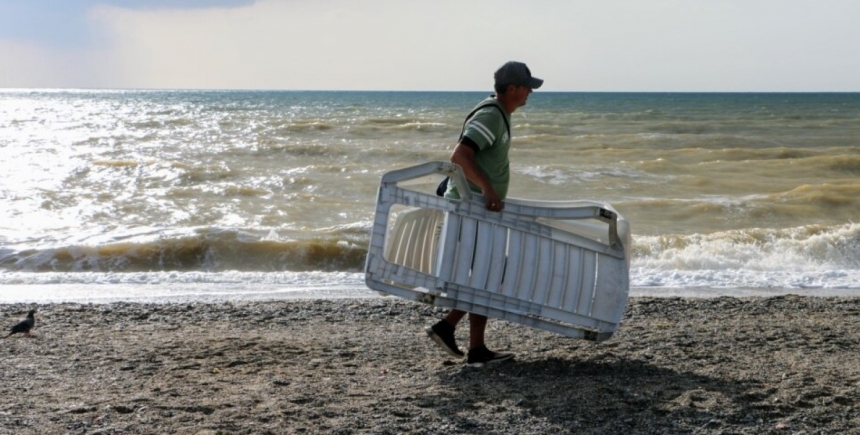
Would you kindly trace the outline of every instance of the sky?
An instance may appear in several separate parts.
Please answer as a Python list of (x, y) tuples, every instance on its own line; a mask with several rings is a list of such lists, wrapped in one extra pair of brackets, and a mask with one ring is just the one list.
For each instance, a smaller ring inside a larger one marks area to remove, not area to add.
[(0, 0), (0, 88), (245, 89), (324, 90), (491, 90), (493, 71), (508, 60), (526, 61), (535, 76), (545, 79), (544, 91), (731, 92), (860, 92), (860, 0), (285, 0)]

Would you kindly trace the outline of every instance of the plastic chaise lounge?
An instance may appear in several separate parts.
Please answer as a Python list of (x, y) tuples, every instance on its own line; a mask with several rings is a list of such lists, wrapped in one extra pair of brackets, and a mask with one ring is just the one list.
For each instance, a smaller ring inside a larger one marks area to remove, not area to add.
[[(573, 337), (601, 341), (609, 338), (616, 330), (623, 315), (628, 297), (631, 236), (628, 222), (608, 204), (590, 201), (536, 201), (508, 198), (501, 213), (486, 211), (482, 196), (461, 188), (463, 199), (453, 200), (437, 196), (426, 186), (434, 186), (446, 175), (459, 186), (466, 186), (466, 181), (460, 168), (448, 162), (431, 162), (385, 173), (381, 180), (365, 271), (367, 286), (376, 291), (438, 306), (463, 310)], [(415, 186), (425, 186), (426, 193)]]

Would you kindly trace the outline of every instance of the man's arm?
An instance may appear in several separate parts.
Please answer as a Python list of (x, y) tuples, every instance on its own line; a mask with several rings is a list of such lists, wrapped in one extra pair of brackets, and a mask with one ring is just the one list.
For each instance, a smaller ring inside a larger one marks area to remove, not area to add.
[[(455, 148), (450, 157), (451, 162), (461, 167), (467, 179), (476, 185), (480, 188), (485, 199), (485, 206), (488, 210), (497, 212), (502, 210), (504, 206), (503, 203), (487, 177), (475, 162), (475, 150), (461, 141)], [(468, 186), (457, 186), (460, 188), (468, 188)]]

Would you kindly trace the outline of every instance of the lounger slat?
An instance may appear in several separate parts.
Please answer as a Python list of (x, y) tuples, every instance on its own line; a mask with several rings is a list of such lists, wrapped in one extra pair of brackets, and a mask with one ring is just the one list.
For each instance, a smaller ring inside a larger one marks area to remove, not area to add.
[(456, 265), (452, 282), (462, 285), (467, 285), (471, 274), (471, 270), (474, 258), (476, 237), (477, 220), (469, 218), (462, 218), (460, 226), (460, 230), (455, 261)]
[(557, 243), (553, 243), (553, 257), (549, 290), (548, 300), (546, 305), (557, 308), (561, 307), (564, 293), (568, 291), (567, 286), (566, 275), (568, 270), (567, 265), (567, 261), (569, 250), (567, 244)]
[(503, 226), (493, 224), (492, 227), (492, 247), (490, 251), (490, 259), (486, 285), (485, 286), (488, 290), (496, 291), (500, 290), (502, 280), (505, 272), (508, 229)]
[(562, 309), (571, 312), (576, 312), (580, 301), (581, 285), (581, 281), (583, 262), (582, 258), (583, 254), (583, 250), (577, 247), (571, 247), (567, 267), (567, 277), (566, 288), (570, 290), (563, 295)]
[(508, 243), (506, 251), (506, 262), (504, 276), (501, 291), (504, 296), (514, 296), (516, 293), (523, 261), (524, 251), (522, 242), (523, 238), (523, 232), (512, 230), (509, 232)]
[(576, 312), (582, 315), (588, 315), (591, 311), (594, 295), (593, 291), (595, 280), (594, 276), (596, 263), (596, 254), (592, 252), (585, 252), (581, 259), (580, 290), (580, 297)]
[(538, 255), (536, 259), (537, 275), (532, 293), (531, 302), (537, 303), (543, 305), (547, 305), (547, 297), (549, 289), (549, 284), (551, 276), (552, 258), (552, 239), (539, 238)]
[(473, 258), (471, 274), (469, 282), (469, 286), (475, 288), (486, 288), (487, 284), (493, 246), (493, 233), (492, 224), (485, 222), (477, 222), (477, 228)]
[(515, 296), (520, 299), (531, 302), (533, 299), (533, 292), (536, 283), (538, 254), (538, 248), (539, 244), (538, 237), (531, 234), (525, 234), (523, 247), (524, 251), (521, 267), (521, 272)]

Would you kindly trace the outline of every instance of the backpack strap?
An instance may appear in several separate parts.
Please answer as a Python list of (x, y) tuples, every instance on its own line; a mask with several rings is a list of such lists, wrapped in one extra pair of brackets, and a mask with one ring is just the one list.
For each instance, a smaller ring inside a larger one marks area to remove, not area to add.
[(466, 125), (471, 118), (479, 111), (485, 108), (489, 107), (493, 107), (497, 109), (500, 113), (505, 124), (509, 138), (511, 135), (510, 124), (502, 109), (498, 104), (491, 102), (484, 104), (477, 107), (470, 112), (465, 119), (458, 141), (462, 138), (465, 131)]

